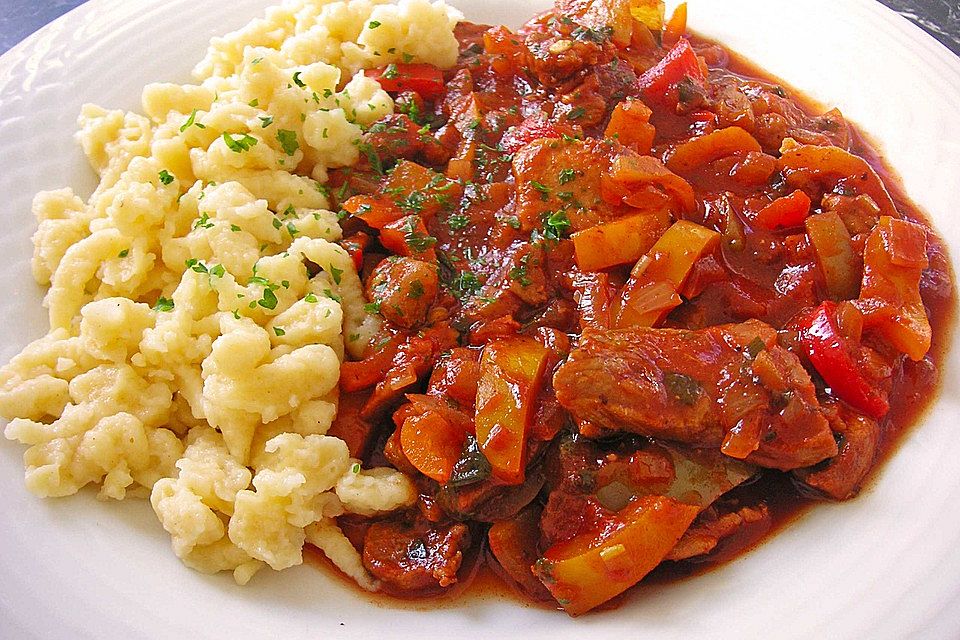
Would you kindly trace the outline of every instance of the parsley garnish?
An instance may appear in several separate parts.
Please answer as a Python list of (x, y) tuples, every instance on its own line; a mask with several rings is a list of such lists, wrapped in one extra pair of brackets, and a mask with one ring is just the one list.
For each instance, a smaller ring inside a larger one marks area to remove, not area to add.
[(263, 289), (262, 298), (257, 303), (258, 305), (271, 310), (275, 309), (278, 303), (278, 300), (272, 289), (268, 288)]
[(297, 86), (302, 88), (306, 86), (304, 82), (300, 78), (301, 72), (299, 71), (294, 73), (292, 77), (293, 81)]
[(275, 335), (279, 337), (285, 335), (285, 330), (279, 327), (274, 327), (274, 331)]
[(129, 254), (129, 249), (125, 249), (121, 251), (120, 251), (118, 255), (119, 258), (124, 258), (128, 256)]
[(541, 199), (545, 201), (549, 199), (550, 193), (550, 189), (541, 183), (537, 181), (530, 181), (529, 184), (536, 190), (541, 194)]
[(381, 26), (381, 22), (373, 20), (371, 20), (368, 24), (368, 28), (371, 29), (375, 29)]
[(470, 219), (467, 215), (461, 214), (452, 214), (446, 221), (451, 230), (460, 230), (465, 228), (470, 224)]
[(296, 132), (291, 130), (279, 129), (276, 134), (276, 138), (282, 147), (287, 156), (292, 156), (299, 148), (299, 144)]
[(558, 177), (559, 184), (563, 185), (568, 183), (574, 180), (576, 176), (575, 169), (567, 168), (560, 171)]
[(165, 169), (163, 169), (158, 174), (160, 182), (165, 185), (168, 185), (172, 183), (175, 177)]
[(222, 138), (230, 150), (237, 153), (247, 151), (258, 143), (257, 139), (247, 134), (231, 134), (224, 131)]
[(580, 118), (585, 115), (586, 111), (583, 107), (576, 107), (570, 111), (565, 117), (569, 120), (576, 120)]
[(415, 280), (410, 283), (408, 297), (415, 299), (417, 299), (423, 296), (425, 291), (423, 284), (420, 280)]
[(390, 63), (385, 69), (382, 75), (383, 78), (390, 80), (395, 79), (399, 77), (399, 71), (396, 64)]
[(364, 305), (364, 311), (371, 314), (379, 314), (381, 310), (381, 302), (372, 302)]
[(304, 298), (304, 301), (308, 303), (314, 303), (318, 302), (318, 299), (316, 295), (312, 293), (308, 293)]
[(261, 116), (257, 117), (262, 121), (262, 128), (266, 128), (270, 126), (273, 122), (273, 116)]
[(340, 285), (341, 283), (341, 278), (344, 270), (336, 268), (331, 264), (329, 270), (335, 284)]
[(174, 300), (161, 297), (159, 297), (153, 308), (156, 312), (169, 312), (173, 310), (175, 306)]

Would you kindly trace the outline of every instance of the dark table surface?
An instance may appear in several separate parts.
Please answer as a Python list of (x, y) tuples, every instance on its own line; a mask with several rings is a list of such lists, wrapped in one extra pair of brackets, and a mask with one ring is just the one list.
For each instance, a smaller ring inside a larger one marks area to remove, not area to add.
[[(86, 0), (3, 0), (4, 7), (0, 16), (0, 53), (2, 53), (45, 24), (82, 3)], [(917, 24), (960, 56), (960, 0), (879, 0)]]

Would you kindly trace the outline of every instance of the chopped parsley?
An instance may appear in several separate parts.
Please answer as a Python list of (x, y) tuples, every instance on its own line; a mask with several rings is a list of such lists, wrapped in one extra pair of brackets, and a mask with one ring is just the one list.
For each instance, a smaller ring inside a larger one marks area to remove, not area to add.
[(162, 312), (170, 312), (174, 309), (175, 305), (174, 301), (163, 297), (159, 297), (153, 308), (155, 311)]
[(299, 148), (299, 144), (296, 132), (291, 130), (279, 129), (276, 134), (276, 138), (281, 145), (284, 152), (287, 156), (292, 156)]
[(299, 78), (302, 72), (298, 71), (292, 75), (293, 82), (298, 86), (302, 88), (306, 86), (304, 82)]
[[(390, 80), (398, 78), (400, 74), (396, 64), (390, 63), (385, 69), (382, 75), (383, 78)], [(408, 54), (404, 54), (405, 57)]]
[(340, 285), (342, 277), (343, 270), (337, 268), (332, 265), (330, 265), (329, 271), (333, 280), (335, 284)]
[(380, 314), (381, 310), (381, 302), (372, 302), (364, 305), (364, 310), (368, 313), (376, 315), (376, 314)]
[(256, 303), (260, 306), (271, 310), (275, 309), (278, 303), (278, 299), (272, 289), (270, 287), (263, 289), (262, 298)]
[(534, 189), (540, 193), (541, 199), (545, 201), (549, 199), (550, 193), (550, 189), (541, 183), (537, 181), (530, 181), (529, 183)]
[(158, 176), (161, 183), (165, 185), (168, 185), (172, 183), (175, 177), (165, 169), (164, 169), (159, 172)]
[(119, 258), (124, 258), (128, 256), (129, 254), (129, 249), (125, 249), (121, 251), (120, 251), (118, 255)]
[(258, 117), (262, 124), (262, 128), (266, 128), (270, 126), (273, 122), (273, 116), (260, 116)]
[(467, 227), (470, 222), (470, 218), (466, 215), (457, 213), (450, 216), (447, 220), (448, 227), (452, 230), (461, 230)]
[(228, 148), (232, 151), (236, 153), (247, 151), (258, 143), (257, 139), (247, 134), (232, 134), (224, 132), (222, 137)]
[(279, 327), (274, 327), (273, 331), (277, 337), (284, 336), (285, 334), (285, 330)]
[(308, 293), (304, 298), (304, 301), (308, 303), (314, 303), (318, 302), (318, 299), (316, 295), (312, 293)]
[(424, 286), (420, 280), (415, 280), (410, 283), (408, 297), (410, 298), (417, 299), (423, 296), (425, 291)]
[(368, 28), (371, 29), (375, 29), (381, 26), (382, 23), (378, 21), (372, 20), (368, 23)]
[(418, 230), (417, 229), (418, 218), (410, 217), (404, 226), (405, 235), (404, 238), (407, 246), (416, 253), (422, 253), (436, 244), (437, 239)]
[(572, 181), (576, 178), (576, 174), (575, 170), (570, 168), (566, 168), (559, 172), (558, 177), (559, 184), (563, 185), (568, 183)]
[(576, 107), (566, 114), (566, 118), (569, 120), (575, 120), (579, 119), (585, 115), (586, 111), (583, 107)]

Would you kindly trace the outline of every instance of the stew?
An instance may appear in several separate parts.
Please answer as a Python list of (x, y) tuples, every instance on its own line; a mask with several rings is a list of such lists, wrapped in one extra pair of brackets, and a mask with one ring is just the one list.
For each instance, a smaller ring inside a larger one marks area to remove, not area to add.
[(370, 71), (396, 99), (397, 111), (365, 132), (361, 165), (331, 175), (344, 220), (345, 240), (366, 284), (367, 311), (380, 321), (362, 361), (343, 364), (340, 413), (333, 428), (366, 463), (391, 465), (413, 477), (421, 494), (416, 507), (385, 519), (341, 518), (341, 524), (386, 593), (412, 597), (443, 593), (486, 561), (524, 595), (580, 615), (620, 595), (656, 568), (708, 562), (744, 547), (792, 504), (853, 498), (887, 449), (935, 395), (938, 356), (953, 305), (953, 286), (943, 243), (887, 175), (876, 153), (836, 109), (823, 113), (712, 42), (687, 34), (685, 5), (665, 21), (662, 2), (651, 0), (563, 0), (516, 31), (467, 23), (459, 24), (460, 62), (447, 72), (417, 63)]

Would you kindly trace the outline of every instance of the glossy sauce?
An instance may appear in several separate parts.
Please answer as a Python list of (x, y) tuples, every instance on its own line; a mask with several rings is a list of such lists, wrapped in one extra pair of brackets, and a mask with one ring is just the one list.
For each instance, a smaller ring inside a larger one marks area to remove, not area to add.
[[(894, 388), (899, 392), (890, 396), (890, 412), (880, 421), (881, 437), (878, 456), (864, 490), (869, 490), (869, 482), (911, 427), (922, 423), (923, 415), (937, 398), (941, 367), (952, 334), (956, 304), (951, 269), (945, 247), (934, 233), (928, 237), (930, 265), (921, 282), (921, 291), (933, 331), (932, 347), (925, 359), (916, 363), (900, 357), (894, 375)], [(722, 540), (715, 551), (700, 561), (664, 562), (638, 586), (597, 609), (608, 609), (647, 592), (648, 585), (660, 588), (664, 584), (705, 572), (732, 560), (796, 520), (818, 500), (801, 494), (786, 473), (765, 469), (758, 479), (731, 492), (746, 505), (764, 500), (772, 517), (755, 525), (748, 525), (732, 537)], [(348, 578), (342, 578), (371, 602), (384, 606), (422, 610), (467, 606), (471, 599), (515, 599), (532, 606), (556, 608), (555, 603), (536, 602), (507, 585), (484, 545), (473, 544), (476, 557), (465, 559), (457, 584), (438, 595), (382, 593), (370, 594), (361, 590)], [(864, 134), (851, 125), (851, 151), (867, 160), (881, 177), (903, 217), (933, 228), (928, 219), (906, 196), (896, 176)], [(501, 243), (488, 238), (489, 230), (477, 225), (476, 231), (454, 237), (441, 230), (430, 229), (445, 249), (454, 253), (473, 252), (479, 263), (500, 264), (502, 259), (496, 247)], [(730, 53), (726, 69), (732, 74), (786, 87), (751, 63)], [(793, 89), (785, 89), (808, 115), (823, 113), (824, 109)], [(311, 563), (339, 573), (320, 552), (313, 550), (306, 556)], [(713, 43), (693, 35), (690, 41), (699, 48)], [(491, 194), (494, 202), (506, 196)], [(477, 529), (474, 535), (483, 536), (483, 529)]]

